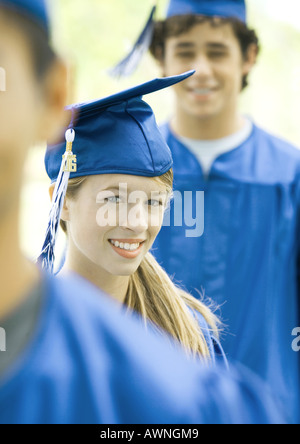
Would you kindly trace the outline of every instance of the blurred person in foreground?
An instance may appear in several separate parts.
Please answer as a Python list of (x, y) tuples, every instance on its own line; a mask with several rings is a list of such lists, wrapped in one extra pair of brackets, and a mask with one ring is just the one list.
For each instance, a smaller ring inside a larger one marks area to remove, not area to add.
[(229, 373), (206, 368), (186, 361), (184, 353), (150, 332), (146, 334), (139, 319), (126, 318), (119, 308), (100, 292), (79, 277), (53, 278), (43, 273), (22, 255), (18, 239), (19, 207), (22, 171), (28, 149), (35, 141), (55, 137), (62, 119), (62, 113), (65, 96), (65, 68), (49, 48), (48, 21), (44, 2), (40, 0), (0, 0), (0, 44), (1, 64), (6, 74), (6, 91), (0, 95), (0, 212), (0, 272), (1, 276), (0, 323), (6, 332), (6, 351), (0, 352), (0, 423), (228, 423), (273, 423), (282, 421), (268, 392), (260, 382), (246, 371)]

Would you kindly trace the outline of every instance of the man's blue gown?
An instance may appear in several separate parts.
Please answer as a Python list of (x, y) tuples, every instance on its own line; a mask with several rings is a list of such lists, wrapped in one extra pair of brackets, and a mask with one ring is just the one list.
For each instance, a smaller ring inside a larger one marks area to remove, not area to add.
[(284, 141), (271, 135), (254, 125), (250, 137), (239, 147), (218, 157), (213, 164), (209, 177), (205, 177), (197, 159), (175, 136), (168, 125), (164, 125), (161, 129), (171, 149), (174, 161), (174, 188), (175, 192), (193, 191), (193, 198), (184, 202), (186, 209), (192, 204), (194, 218), (202, 215), (196, 215), (196, 191), (204, 191), (204, 234), (200, 237), (186, 237), (186, 230), (192, 230), (191, 226), (174, 227), (174, 208), (179, 202), (175, 200), (171, 205), (171, 227), (164, 226), (153, 247), (153, 253), (159, 262), (176, 282), (197, 297), (202, 290), (220, 306), (222, 319), (228, 333), (223, 338), (222, 344), (228, 358), (244, 363), (270, 383), (289, 413), (290, 421), (299, 421), (299, 387), (300, 379), (299, 354), (292, 351), (292, 330), (299, 325), (300, 261), (300, 151)]

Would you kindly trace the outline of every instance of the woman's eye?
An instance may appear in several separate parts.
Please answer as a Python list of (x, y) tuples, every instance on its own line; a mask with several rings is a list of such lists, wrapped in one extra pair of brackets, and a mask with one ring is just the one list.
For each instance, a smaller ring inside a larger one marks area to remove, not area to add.
[(163, 205), (162, 201), (156, 200), (149, 200), (148, 203), (148, 205), (154, 207), (158, 207)]
[(121, 200), (119, 196), (111, 196), (106, 198), (103, 200), (107, 203), (113, 203), (115, 204), (120, 203)]

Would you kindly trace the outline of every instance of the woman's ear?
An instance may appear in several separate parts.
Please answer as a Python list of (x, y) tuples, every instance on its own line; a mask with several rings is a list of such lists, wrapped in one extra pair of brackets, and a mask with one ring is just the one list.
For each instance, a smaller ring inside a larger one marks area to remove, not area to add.
[[(69, 221), (69, 212), (68, 199), (66, 196), (65, 198), (61, 214), (61, 219), (66, 222), (67, 221)], [(50, 200), (52, 201), (54, 189), (55, 188), (55, 184), (52, 184), (49, 188), (49, 192)]]

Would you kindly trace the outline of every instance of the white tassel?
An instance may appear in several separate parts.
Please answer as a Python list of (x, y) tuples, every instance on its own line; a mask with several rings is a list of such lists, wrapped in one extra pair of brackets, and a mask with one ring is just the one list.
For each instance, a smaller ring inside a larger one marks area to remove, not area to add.
[(59, 174), (57, 178), (53, 194), (48, 226), (46, 232), (45, 239), (40, 256), (37, 261), (41, 264), (42, 268), (48, 270), (51, 274), (53, 272), (55, 257), (54, 250), (58, 232), (58, 228), (60, 220), (68, 185), (69, 178), (71, 172), (76, 172), (77, 170), (76, 156), (73, 155), (72, 151), (72, 147), (75, 137), (75, 133), (74, 129), (70, 129), (65, 132), (66, 143), (66, 151), (63, 156)]

